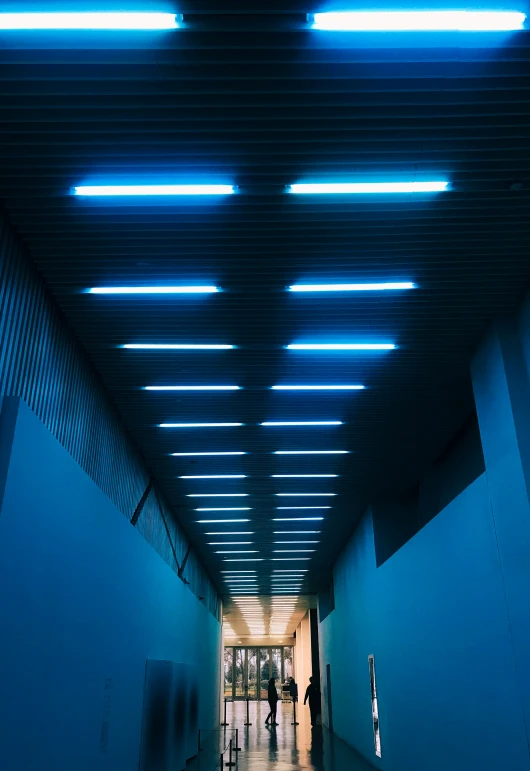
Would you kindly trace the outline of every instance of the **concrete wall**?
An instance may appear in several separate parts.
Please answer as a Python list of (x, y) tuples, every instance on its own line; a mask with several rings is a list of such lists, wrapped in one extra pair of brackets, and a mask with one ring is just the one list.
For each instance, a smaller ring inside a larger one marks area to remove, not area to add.
[(70, 456), (27, 407), (14, 398), (4, 400), (0, 421), (0, 765), (3, 771), (105, 771), (138, 771), (146, 658), (163, 659), (197, 666), (200, 680), (199, 727), (212, 728), (218, 721), (220, 671), (220, 624)]
[[(467, 771), (472, 767), (487, 771), (522, 771), (530, 768), (523, 709), (487, 479), (484, 473), (386, 562), (377, 569), (371, 513), (367, 512), (334, 568), (335, 608), (320, 625), (321, 667), (325, 679), (326, 663), (331, 665), (333, 720), (336, 733), (385, 771)], [(377, 759), (374, 752), (368, 656), (375, 655), (383, 758)], [(521, 591), (527, 591), (529, 566), (521, 577)], [(326, 720), (326, 693), (322, 703)], [(518, 536), (512, 533), (514, 547)]]

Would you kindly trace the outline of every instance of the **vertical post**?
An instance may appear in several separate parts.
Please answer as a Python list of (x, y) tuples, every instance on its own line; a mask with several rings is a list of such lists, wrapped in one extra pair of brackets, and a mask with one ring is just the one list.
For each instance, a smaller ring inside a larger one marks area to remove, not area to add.
[(249, 719), (249, 699), (248, 696), (246, 700), (247, 714), (247, 719), (245, 724), (243, 725), (247, 726), (251, 726), (252, 724)]
[(220, 724), (223, 726), (227, 726), (230, 724), (228, 723), (227, 722), (227, 713), (226, 715), (227, 707), (227, 700), (225, 696), (224, 701), (224, 721)]
[(220, 771), (223, 771), (223, 753), (221, 753), (220, 756), (220, 762), (219, 767), (220, 765)]
[(232, 739), (230, 739), (229, 746), (229, 761), (225, 764), (227, 767), (231, 767), (235, 765), (235, 763), (232, 759), (232, 752), (233, 746), (232, 748), (233, 743)]
[(202, 751), (201, 750), (201, 732), (199, 728), (198, 735), (198, 752)]
[(235, 732), (235, 745), (234, 750), (235, 752), (240, 751), (241, 751), (241, 748), (239, 747), (238, 736), (238, 730), (236, 727)]
[(300, 724), (296, 721), (296, 698), (293, 698), (293, 722), (290, 724), (295, 726)]

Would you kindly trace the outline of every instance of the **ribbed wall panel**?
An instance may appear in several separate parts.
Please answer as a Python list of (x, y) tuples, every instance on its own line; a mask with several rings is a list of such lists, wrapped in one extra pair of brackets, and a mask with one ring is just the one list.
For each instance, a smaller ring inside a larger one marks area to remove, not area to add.
[[(19, 237), (4, 215), (0, 213), (0, 396), (13, 395), (21, 397), (98, 486), (103, 490), (126, 517), (130, 519), (149, 481), (149, 472), (139, 452), (134, 445), (87, 356), (67, 326), (64, 318), (31, 262)], [(175, 562), (156, 496), (152, 492), (139, 519), (137, 528), (169, 565), (176, 570)], [(201, 597), (214, 615), (218, 615), (218, 596), (215, 588), (196, 557), (191, 553), (184, 574), (195, 594)], [(165, 515), (179, 562), (186, 552), (188, 541), (163, 499), (158, 497), (165, 510)]]

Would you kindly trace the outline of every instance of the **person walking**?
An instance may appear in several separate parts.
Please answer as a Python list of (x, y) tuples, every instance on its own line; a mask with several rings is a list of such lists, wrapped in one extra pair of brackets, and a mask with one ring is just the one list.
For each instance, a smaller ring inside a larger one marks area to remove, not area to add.
[(293, 677), (291, 677), (289, 681), (289, 692), (292, 702), (297, 702), (298, 700), (298, 687)]
[(304, 706), (309, 699), (309, 704), (311, 719), (311, 725), (315, 727), (318, 714), (320, 713), (320, 692), (316, 685), (313, 682), (313, 677), (309, 677), (310, 682), (306, 690), (304, 701)]
[(270, 711), (264, 724), (269, 724), (269, 719), (271, 725), (279, 725), (276, 721), (276, 717), (278, 697), (277, 691), (275, 685), (275, 678), (271, 677), (268, 683), (268, 695), (267, 697), (270, 709)]

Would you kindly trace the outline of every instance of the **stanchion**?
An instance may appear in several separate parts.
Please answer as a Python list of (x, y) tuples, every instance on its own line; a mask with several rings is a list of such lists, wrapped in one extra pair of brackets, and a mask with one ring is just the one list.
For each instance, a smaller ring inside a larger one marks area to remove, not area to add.
[(219, 768), (220, 766), (220, 771), (223, 771), (223, 763), (224, 759), (223, 757), (223, 753), (221, 753), (220, 756), (220, 761)]
[(246, 726), (251, 726), (252, 724), (249, 719), (249, 700), (248, 696), (246, 700), (247, 712), (247, 721), (243, 724)]
[(235, 732), (235, 745), (234, 750), (235, 752), (240, 751), (241, 751), (242, 748), (239, 747), (238, 736), (238, 730), (236, 727)]
[(228, 726), (229, 724), (226, 719), (227, 717), (226, 713), (227, 707), (227, 700), (225, 697), (224, 702), (224, 721), (220, 724), (223, 726)]
[(296, 701), (297, 700), (293, 699), (293, 723), (292, 721), (291, 725), (299, 725), (299, 722), (296, 721)]
[(232, 760), (232, 739), (230, 739), (229, 746), (229, 761), (224, 764), (228, 767), (231, 767), (235, 765), (235, 761)]

